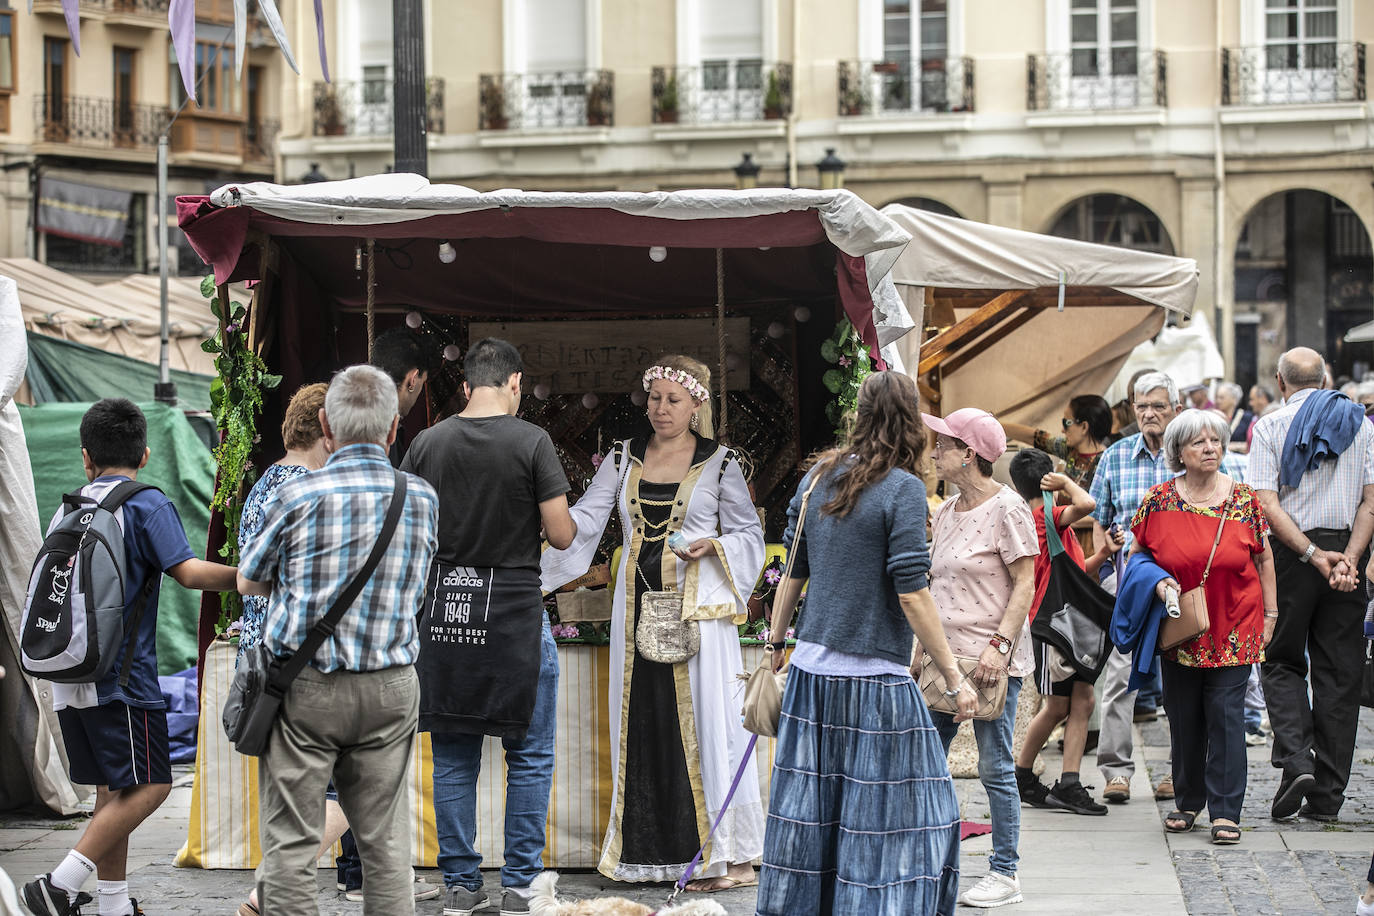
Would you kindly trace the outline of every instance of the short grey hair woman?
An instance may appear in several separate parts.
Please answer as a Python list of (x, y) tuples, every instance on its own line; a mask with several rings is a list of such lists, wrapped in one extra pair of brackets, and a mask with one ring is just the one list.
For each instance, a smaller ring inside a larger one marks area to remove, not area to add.
[(1181, 473), (1186, 470), (1182, 456), (1182, 449), (1205, 431), (1210, 432), (1223, 442), (1227, 441), (1230, 432), (1227, 422), (1219, 415), (1211, 411), (1192, 408), (1183, 411), (1166, 427), (1163, 442), (1164, 456), (1168, 468), (1175, 473)]

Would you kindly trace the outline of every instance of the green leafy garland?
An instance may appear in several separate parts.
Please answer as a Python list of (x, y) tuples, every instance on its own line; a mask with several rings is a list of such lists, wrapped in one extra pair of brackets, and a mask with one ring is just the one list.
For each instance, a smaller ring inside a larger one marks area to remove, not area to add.
[[(222, 326), (215, 337), (200, 344), (204, 351), (215, 355), (216, 378), (212, 381), (210, 391), (212, 409), (221, 441), (214, 451), (218, 472), (218, 484), (211, 503), (211, 511), (220, 510), (224, 521), (226, 540), (218, 552), (230, 566), (239, 562), (238, 535), (242, 512), (241, 496), (254, 482), (256, 472), (250, 460), (257, 438), (257, 421), (262, 409), (264, 392), (277, 388), (283, 377), (269, 373), (263, 360), (248, 348), (241, 324), (248, 310), (238, 302), (223, 303), (217, 296), (213, 275), (202, 279), (200, 291), (210, 302), (210, 309)], [(242, 600), (233, 590), (221, 593), (221, 614), (216, 626), (217, 633), (223, 633), (231, 622), (242, 616)]]
[(824, 372), (822, 383), (835, 397), (825, 408), (827, 419), (835, 425), (836, 436), (842, 435), (846, 417), (856, 409), (859, 390), (864, 380), (872, 372), (868, 349), (849, 320), (845, 318), (838, 323), (833, 334), (821, 344), (820, 353), (823, 359), (837, 367)]

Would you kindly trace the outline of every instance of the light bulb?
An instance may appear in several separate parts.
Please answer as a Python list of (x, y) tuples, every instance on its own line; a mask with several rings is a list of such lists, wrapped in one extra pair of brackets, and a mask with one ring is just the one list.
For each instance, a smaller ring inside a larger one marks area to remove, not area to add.
[(661, 263), (667, 258), (667, 251), (666, 247), (660, 246), (653, 246), (649, 248), (648, 253), (650, 260), (656, 263)]
[(811, 317), (811, 311), (808, 307), (800, 306), (794, 310), (794, 317), (797, 322), (801, 323), (805, 323), (809, 321)]
[(785, 334), (785, 327), (779, 322), (771, 322), (767, 328), (767, 334), (774, 339), (779, 339)]
[(551, 393), (550, 385), (546, 383), (539, 383), (534, 386), (533, 391), (534, 396), (541, 401), (546, 400), (550, 397)]
[(410, 329), (416, 329), (420, 328), (423, 322), (422, 316), (417, 311), (411, 311), (406, 315), (405, 322)]
[(453, 263), (456, 259), (456, 250), (449, 241), (443, 241), (438, 248), (438, 257), (441, 262), (447, 264)]
[(457, 362), (460, 356), (460, 350), (456, 345), (451, 344), (444, 347), (443, 352), (444, 359), (450, 362)]
[(631, 400), (634, 405), (642, 407), (647, 403), (647, 393), (641, 390), (637, 390), (631, 393)]
[(597, 394), (590, 392), (584, 394), (581, 400), (583, 407), (588, 410), (595, 409), (599, 403), (599, 398)]

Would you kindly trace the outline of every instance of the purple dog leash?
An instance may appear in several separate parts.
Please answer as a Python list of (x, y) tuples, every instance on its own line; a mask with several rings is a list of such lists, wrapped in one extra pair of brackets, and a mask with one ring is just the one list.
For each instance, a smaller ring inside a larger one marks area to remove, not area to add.
[(668, 906), (684, 890), (701, 861), (704, 851), (722, 820), (752, 758), (759, 735), (751, 735), (740, 765), (728, 791), (719, 813), (705, 840), (679, 880), (668, 899)]

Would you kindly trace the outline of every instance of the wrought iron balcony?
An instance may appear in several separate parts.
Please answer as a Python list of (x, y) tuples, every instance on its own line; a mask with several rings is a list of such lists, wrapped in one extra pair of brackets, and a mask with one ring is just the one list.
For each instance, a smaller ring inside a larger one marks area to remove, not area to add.
[(479, 81), (479, 130), (566, 128), (590, 126), (612, 126), (614, 122), (614, 72), (609, 70), (574, 70), (546, 72), (482, 74)]
[(697, 67), (653, 67), (651, 81), (652, 121), (657, 124), (679, 123), (694, 124), (730, 123), (785, 118), (792, 110), (792, 65), (788, 63), (766, 64), (757, 60), (707, 61)]
[[(150, 16), (164, 16), (168, 13), (169, 0), (79, 0), (78, 11), (107, 11), (111, 13)], [(36, 13), (54, 13), (59, 14), (63, 12), (60, 0), (34, 0), (33, 6)]]
[(1223, 48), (1221, 64), (1222, 105), (1261, 105), (1364, 101), (1366, 97), (1366, 45), (1362, 42), (1314, 42), (1268, 44), (1262, 47)]
[(876, 115), (897, 115), (919, 113), (973, 112), (974, 108), (974, 62), (969, 56), (946, 60), (896, 61), (841, 61), (838, 65), (839, 116)]
[[(356, 81), (315, 82), (314, 86), (313, 107), (313, 135), (318, 136), (389, 136), (393, 133), (394, 101), (392, 80), (364, 80)], [(444, 103), (444, 79), (430, 76), (426, 81), (426, 120), (428, 133), (445, 133)]]
[(275, 119), (264, 119), (256, 122), (250, 121), (244, 125), (244, 159), (254, 161), (271, 161), (275, 155), (276, 143), (281, 127), (280, 121)]
[(1167, 106), (1167, 56), (1163, 50), (1145, 51), (1115, 49), (1100, 51), (1084, 50), (1027, 56), (1027, 111), (1074, 110), (1115, 110)]
[(34, 100), (34, 120), (40, 142), (62, 143), (82, 146), (151, 149), (156, 147), (158, 137), (168, 123), (169, 111), (163, 106), (131, 104), (117, 104), (114, 100), (77, 96), (37, 95)]

